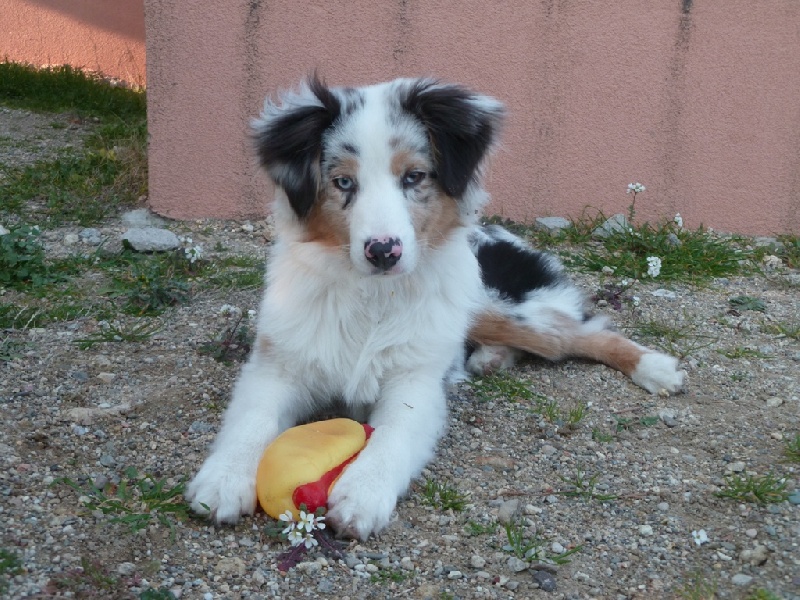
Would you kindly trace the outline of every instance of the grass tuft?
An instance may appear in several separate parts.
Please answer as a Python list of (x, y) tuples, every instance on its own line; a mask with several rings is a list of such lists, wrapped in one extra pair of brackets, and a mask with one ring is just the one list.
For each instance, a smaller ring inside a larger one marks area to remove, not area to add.
[(452, 510), (458, 512), (465, 510), (467, 502), (467, 497), (461, 492), (449, 484), (444, 484), (436, 482), (431, 479), (426, 479), (421, 493), (422, 501), (426, 504), (440, 510)]
[(786, 479), (777, 476), (771, 472), (761, 476), (745, 474), (741, 475), (736, 474), (727, 476), (725, 486), (715, 495), (719, 497), (730, 498), (742, 502), (751, 502), (763, 504), (784, 502), (790, 496), (786, 490), (787, 484)]

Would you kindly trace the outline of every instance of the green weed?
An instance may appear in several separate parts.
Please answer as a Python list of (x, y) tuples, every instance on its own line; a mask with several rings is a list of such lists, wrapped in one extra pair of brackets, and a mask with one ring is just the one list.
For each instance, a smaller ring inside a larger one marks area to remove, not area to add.
[(678, 591), (679, 597), (685, 600), (715, 600), (718, 586), (716, 580), (708, 577), (699, 572), (696, 572), (691, 575), (691, 579), (684, 584)]
[(563, 482), (571, 486), (572, 489), (554, 492), (567, 497), (579, 497), (585, 500), (595, 500), (603, 502), (618, 498), (615, 494), (602, 494), (595, 491), (600, 474), (595, 474), (587, 479), (586, 474), (582, 469), (578, 468), (574, 476), (570, 477), (558, 476)]
[(682, 359), (695, 353), (699, 350), (710, 346), (716, 342), (705, 335), (697, 333), (698, 325), (691, 322), (676, 325), (652, 319), (647, 320), (641, 319), (629, 328), (640, 337), (648, 338), (650, 343), (667, 353), (678, 357)]
[(468, 520), (464, 527), (466, 534), (471, 537), (476, 537), (482, 535), (494, 533), (497, 529), (497, 523), (493, 522), (486, 524), (479, 523), (473, 520)]
[(728, 350), (715, 350), (720, 354), (730, 359), (738, 360), (739, 359), (767, 359), (770, 357), (755, 349), (744, 347), (738, 347)]
[(421, 492), (422, 501), (426, 504), (440, 510), (444, 510), (463, 511), (467, 503), (467, 497), (453, 486), (436, 482), (431, 479), (426, 479)]
[(25, 225), (11, 226), (10, 232), (0, 237), (0, 285), (17, 288), (32, 286), (39, 286), (57, 281), (62, 278), (46, 263), (44, 249), (38, 239), (40, 233), (38, 228)]
[(789, 338), (796, 340), (800, 340), (800, 320), (795, 320), (786, 322), (776, 321), (762, 324), (762, 331), (765, 333), (782, 337)]
[(506, 375), (500, 374), (495, 374), (487, 376), (473, 379), (468, 384), (475, 392), (477, 399), (483, 402), (498, 400), (515, 402), (518, 401), (531, 401), (537, 399), (545, 399), (544, 396), (533, 391), (524, 380)]
[(751, 502), (763, 504), (784, 502), (790, 494), (786, 491), (787, 481), (771, 472), (764, 475), (760, 475), (738, 474), (730, 475), (725, 478), (725, 486), (715, 494), (719, 497), (730, 498), (742, 502)]
[(134, 532), (147, 527), (153, 519), (169, 529), (174, 538), (174, 519), (185, 520), (191, 515), (189, 505), (181, 499), (185, 489), (185, 479), (181, 479), (178, 483), (170, 486), (165, 478), (157, 480), (149, 474), (139, 474), (134, 467), (129, 467), (125, 471), (120, 483), (116, 485), (109, 483), (102, 489), (97, 487), (89, 478), (86, 484), (79, 484), (67, 477), (56, 480), (53, 484), (65, 484), (81, 494), (81, 501), (90, 511), (99, 511), (105, 515), (112, 515), (111, 522), (121, 523), (128, 526)]
[(781, 597), (763, 588), (760, 588), (755, 590), (744, 599), (746, 600), (782, 600)]
[(614, 435), (604, 432), (596, 428), (592, 429), (592, 439), (599, 442), (604, 443), (609, 443), (615, 439)]
[(226, 326), (222, 333), (213, 340), (202, 344), (197, 351), (201, 354), (210, 356), (218, 362), (229, 364), (246, 360), (250, 353), (254, 339), (254, 335), (247, 323), (243, 314), (240, 314), (234, 318), (232, 323)]
[(766, 312), (766, 305), (763, 300), (751, 296), (743, 295), (729, 298), (728, 303), (734, 308), (738, 310), (746, 310), (762, 312)]
[(540, 562), (561, 565), (571, 562), (570, 557), (582, 549), (582, 544), (559, 554), (553, 554), (548, 551), (549, 540), (542, 539), (536, 535), (530, 536), (526, 535), (525, 527), (521, 522), (516, 521), (504, 525), (508, 544), (503, 545), (503, 550), (523, 560), (531, 561), (535, 560)]
[(151, 338), (160, 328), (160, 324), (156, 323), (152, 323), (146, 320), (141, 320), (128, 325), (114, 322), (106, 324), (101, 330), (86, 337), (78, 339), (73, 342), (82, 350), (89, 349), (98, 344), (109, 342), (143, 342)]
[(22, 562), (16, 553), (0, 547), (0, 593), (7, 592), (9, 585), (9, 579), (18, 574), (23, 573)]
[(788, 439), (785, 443), (783, 453), (785, 459), (789, 462), (800, 463), (800, 434), (796, 434), (793, 438)]
[(374, 573), (370, 577), (370, 582), (381, 584), (401, 583), (407, 579), (409, 575), (400, 568), (392, 568), (390, 569), (382, 569)]

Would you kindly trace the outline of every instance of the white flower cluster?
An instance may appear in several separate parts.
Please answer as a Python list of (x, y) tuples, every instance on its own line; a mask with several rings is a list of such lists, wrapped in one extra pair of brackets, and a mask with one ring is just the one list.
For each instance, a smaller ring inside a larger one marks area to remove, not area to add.
[(307, 549), (311, 549), (319, 543), (315, 538), (313, 534), (314, 531), (325, 529), (324, 516), (317, 517), (314, 513), (309, 513), (305, 511), (301, 510), (299, 514), (299, 521), (295, 521), (292, 512), (288, 510), (279, 516), (279, 520), (289, 525), (281, 531), (287, 538), (293, 547), (304, 544)]
[(635, 194), (644, 192), (646, 188), (643, 184), (637, 182), (628, 184), (626, 193), (633, 193)]
[(660, 273), (662, 265), (662, 260), (658, 257), (652, 256), (647, 258), (648, 267), (647, 274), (653, 278), (657, 277)]
[(683, 229), (683, 219), (680, 213), (676, 213), (676, 214), (673, 220), (676, 225), (679, 229)]
[(201, 258), (203, 252), (200, 244), (194, 245), (191, 237), (182, 237), (178, 239), (184, 246), (184, 254), (187, 260), (192, 264)]

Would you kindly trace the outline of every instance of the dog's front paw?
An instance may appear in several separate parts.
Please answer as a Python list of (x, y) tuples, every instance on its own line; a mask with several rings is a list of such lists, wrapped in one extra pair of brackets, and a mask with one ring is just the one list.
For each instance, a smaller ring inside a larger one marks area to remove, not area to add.
[(653, 394), (665, 393), (676, 394), (684, 389), (686, 377), (686, 372), (680, 369), (676, 358), (656, 352), (648, 352), (643, 355), (631, 376), (632, 381)]
[(378, 472), (366, 472), (358, 467), (358, 460), (350, 465), (335, 485), (329, 498), (329, 508), (326, 518), (338, 535), (366, 540), (370, 534), (379, 532), (388, 524), (397, 501), (397, 494), (382, 481)]
[(205, 463), (186, 489), (185, 497), (194, 511), (200, 514), (209, 514), (217, 524), (226, 523), (232, 524), (237, 522), (242, 515), (253, 514), (256, 504), (255, 473), (248, 472), (240, 466), (236, 467), (216, 461), (211, 457)]

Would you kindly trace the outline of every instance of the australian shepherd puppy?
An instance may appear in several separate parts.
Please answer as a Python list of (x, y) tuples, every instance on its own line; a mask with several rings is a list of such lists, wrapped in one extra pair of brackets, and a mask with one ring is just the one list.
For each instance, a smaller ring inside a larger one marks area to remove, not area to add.
[(482, 374), (511, 366), (518, 355), (527, 351), (555, 361), (569, 356), (593, 358), (619, 370), (650, 393), (681, 391), (685, 377), (675, 359), (637, 345), (611, 330), (604, 319), (587, 314), (583, 295), (569, 283), (557, 259), (539, 252), (500, 227), (479, 227), (478, 218), (487, 198), (480, 179), (481, 166), (497, 137), (504, 110), (498, 101), (463, 88), (427, 79), (401, 79), (364, 88), (329, 88), (314, 77), (296, 93), (286, 93), (279, 102), (268, 101), (254, 128), (259, 158), (277, 188), (273, 209), (277, 234), (267, 266), (266, 288), (259, 312), (256, 342), (248, 363), (243, 367), (213, 449), (186, 492), (194, 510), (209, 513), (217, 523), (233, 523), (256, 508), (255, 475), (263, 449), (281, 432), (331, 406), (375, 427), (368, 445), (343, 474), (330, 495), (328, 521), (341, 534), (363, 539), (387, 526), (398, 497), (432, 457), (447, 420), (445, 384), (466, 371)]

